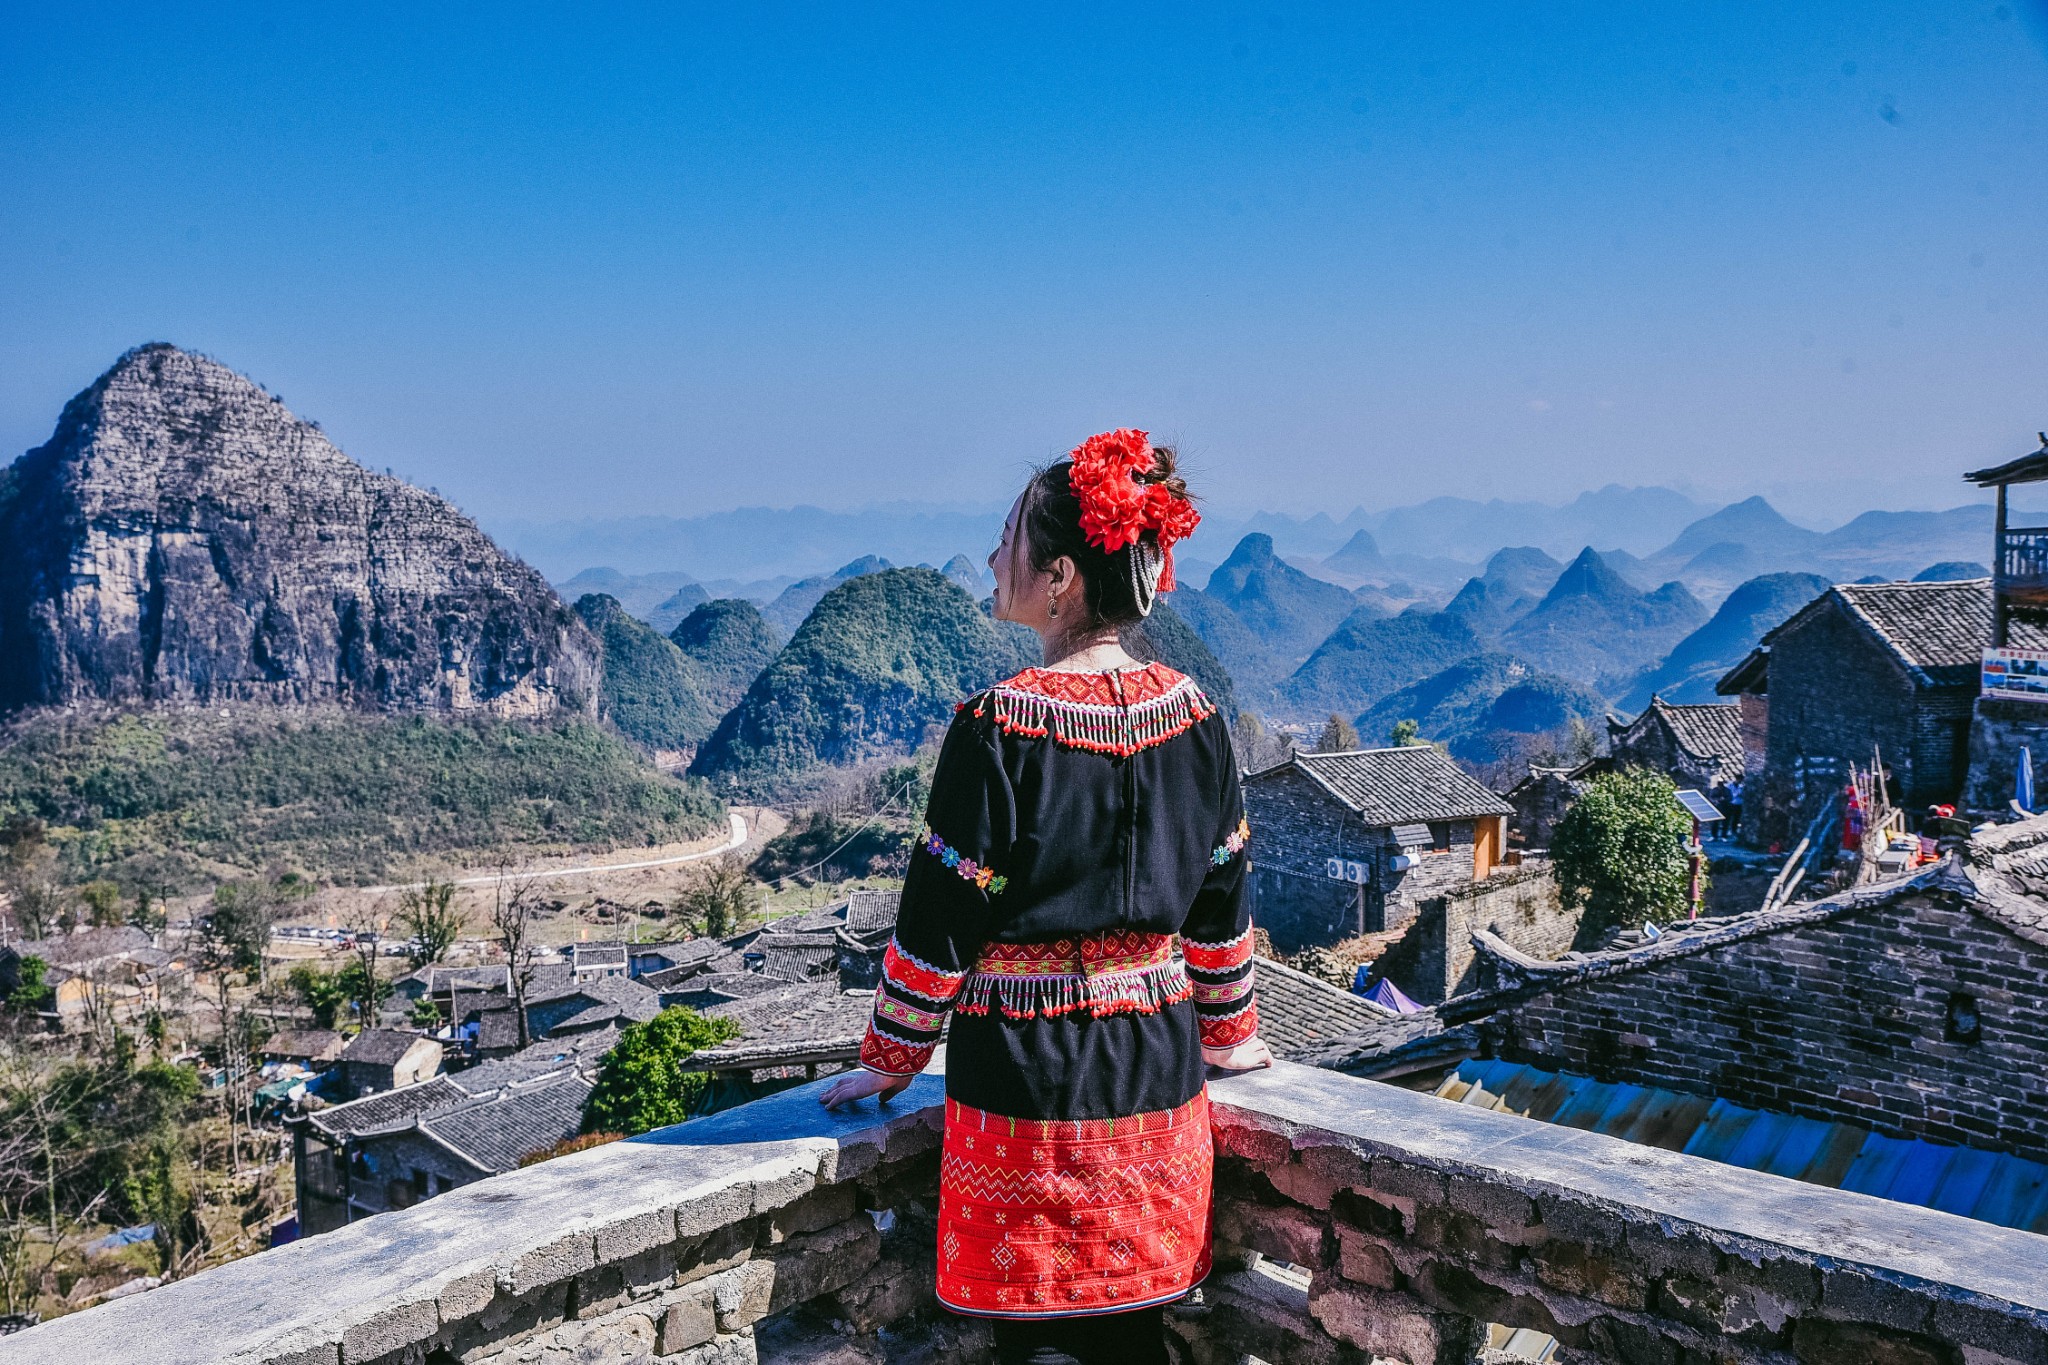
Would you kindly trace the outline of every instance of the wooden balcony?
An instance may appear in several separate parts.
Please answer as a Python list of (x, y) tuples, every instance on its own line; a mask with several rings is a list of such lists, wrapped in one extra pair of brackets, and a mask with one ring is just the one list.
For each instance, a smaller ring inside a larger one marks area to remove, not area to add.
[(2038, 528), (2007, 528), (1999, 537), (1995, 568), (1995, 591), (2010, 604), (2048, 608), (2048, 527)]

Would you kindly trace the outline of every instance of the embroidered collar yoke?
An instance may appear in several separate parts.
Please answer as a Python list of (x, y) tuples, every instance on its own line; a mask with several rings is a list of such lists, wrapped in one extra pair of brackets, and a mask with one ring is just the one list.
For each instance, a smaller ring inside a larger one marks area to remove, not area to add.
[(1030, 669), (962, 703), (942, 748), (925, 822), (918, 832), (861, 1062), (872, 1070), (904, 1075), (923, 1068), (943, 1034), (949, 1038), (947, 1127), (941, 1185), (939, 1291), (947, 1305), (968, 1313), (1029, 1316), (1112, 1312), (1177, 1298), (1208, 1270), (1208, 1145), (1201, 1046), (1228, 1047), (1258, 1030), (1245, 858), (1249, 838), (1228, 730), (1208, 697), (1185, 675), (1156, 664), (1109, 674)]

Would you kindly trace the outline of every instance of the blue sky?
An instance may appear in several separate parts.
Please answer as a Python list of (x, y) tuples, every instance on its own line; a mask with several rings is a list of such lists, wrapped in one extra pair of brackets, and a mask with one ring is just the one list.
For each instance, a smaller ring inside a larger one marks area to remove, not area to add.
[(2048, 24), (2041, 3), (1029, 7), (725, 6), (623, 10), (135, 5), (15, 7), (0, 55), (0, 453), (44, 440), (61, 404), (129, 345), (161, 338), (206, 351), (266, 383), (363, 461), (435, 486), (488, 520), (700, 512), (747, 504), (1004, 499), (1025, 466), (1106, 425), (1141, 424), (1183, 442), (1217, 504), (1295, 510), (1389, 505), (1441, 493), (1561, 499), (1599, 484), (1668, 482), (1708, 498), (1763, 492), (1816, 523), (1869, 508), (1962, 502), (1959, 470), (2023, 454), (2048, 416)]

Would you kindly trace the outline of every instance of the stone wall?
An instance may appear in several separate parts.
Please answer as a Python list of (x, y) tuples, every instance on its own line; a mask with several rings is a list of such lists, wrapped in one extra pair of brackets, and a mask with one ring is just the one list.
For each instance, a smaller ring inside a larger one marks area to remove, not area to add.
[(1979, 697), (1975, 703), (1969, 734), (1968, 777), (1963, 795), (1964, 805), (1977, 810), (2003, 810), (2014, 796), (2020, 746), (2028, 746), (2035, 765), (2037, 805), (2048, 803), (2048, 703)]
[[(2048, 1365), (2048, 1239), (1464, 1106), (1327, 1071), (1284, 1065), (1215, 1081), (1219, 1266), (1201, 1295), (1168, 1313), (1193, 1365), (1235, 1365), (1246, 1351), (1287, 1365), (1365, 1365), (1368, 1355), (1409, 1365), (1463, 1365), (1488, 1321), (1540, 1329), (1560, 1338), (1563, 1362), (1707, 1362), (1740, 1365)], [(686, 1125), (541, 1164), (0, 1339), (0, 1365), (583, 1365), (606, 1361), (701, 1365), (906, 1359), (917, 1334), (951, 1333), (929, 1358), (970, 1365), (990, 1360), (986, 1330), (936, 1313), (931, 1296), (940, 1081), (926, 1076), (895, 1102), (829, 1115), (815, 1103), (822, 1082)]]
[[(1874, 889), (1729, 922), (1704, 949), (1674, 939), (1590, 966), (1544, 991), (1539, 975), (1530, 973), (1531, 998), (1495, 1013), (1482, 1028), (1495, 1055), (1551, 1069), (1717, 1096), (1746, 1106), (1866, 1125), (1886, 1133), (2048, 1158), (2048, 1084), (2041, 1067), (2048, 1050), (2048, 950), (1972, 907), (1938, 873), (1922, 876), (1903, 894)], [(1951, 1024), (1958, 1003), (1977, 1018), (1975, 1034), (1959, 1038)]]
[(1566, 909), (1547, 860), (1503, 870), (1482, 881), (1469, 883), (1424, 901), (1408, 932), (1376, 962), (1375, 975), (1390, 979), (1418, 1003), (1435, 1004), (1492, 984), (1482, 980), (1473, 933), (1485, 929), (1527, 956), (1543, 960), (1556, 959), (1575, 946), (1584, 907)]
[[(1361, 933), (1397, 929), (1415, 918), (1425, 900), (1473, 879), (1474, 825), (1470, 819), (1431, 825), (1447, 844), (1447, 851), (1419, 850), (1411, 868), (1395, 870), (1392, 860), (1401, 852), (1388, 828), (1368, 825), (1321, 786), (1294, 768), (1268, 773), (1245, 785), (1246, 811), (1254, 833), (1249, 853), (1256, 921), (1270, 934), (1278, 951), (1291, 953), (1312, 945), (1327, 945)], [(1370, 870), (1363, 889), (1330, 880), (1325, 867), (1330, 858), (1361, 862)]]
[(1293, 1365), (1399, 1360), (1414, 1365), (1463, 1365), (1479, 1352), (1486, 1322), (1535, 1329), (1559, 1340), (1558, 1361), (1672, 1365), (2030, 1365), (2048, 1362), (2048, 1239), (1861, 1195), (1849, 1194), (1286, 1064), (1217, 1084), (1219, 1274), (1211, 1278), (1204, 1312), (1171, 1316), (1196, 1365), (1235, 1365), (1244, 1353)]
[(1749, 793), (1756, 815), (1745, 809), (1745, 834), (1763, 843), (1796, 841), (1818, 804), (1846, 781), (1845, 762), (1869, 766), (1875, 748), (1894, 773), (1893, 800), (1908, 809), (1953, 797), (1964, 776), (1958, 761), (1960, 732), (1967, 723), (1968, 692), (1942, 697), (1918, 695), (1903, 665), (1865, 630), (1850, 622), (1839, 606), (1819, 611), (1772, 643), (1768, 672), (1769, 717), (1763, 801)]

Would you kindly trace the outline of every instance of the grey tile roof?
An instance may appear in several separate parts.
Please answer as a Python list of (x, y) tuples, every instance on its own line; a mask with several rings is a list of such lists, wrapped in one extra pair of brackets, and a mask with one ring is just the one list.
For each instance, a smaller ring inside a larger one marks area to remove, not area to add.
[(446, 994), (451, 992), (510, 991), (510, 968), (503, 964), (455, 967), (432, 964), (423, 970), (428, 994)]
[(845, 919), (846, 928), (854, 933), (864, 935), (883, 929), (893, 928), (897, 918), (901, 895), (899, 890), (862, 890), (853, 893), (848, 903)]
[(1254, 965), (1259, 1015), (1259, 1033), (1277, 1057), (1293, 1060), (1359, 1029), (1374, 1027), (1390, 1017), (1390, 1012), (1330, 983), (1261, 956)]
[(353, 1137), (409, 1125), (417, 1115), (467, 1099), (469, 1093), (444, 1074), (420, 1083), (374, 1094), (314, 1112), (307, 1121), (315, 1130), (335, 1138)]
[(339, 1032), (327, 1029), (284, 1030), (266, 1041), (261, 1050), (263, 1054), (284, 1057), (304, 1057), (318, 1060), (330, 1058), (339, 1054), (342, 1042)]
[(421, 1034), (394, 1030), (367, 1029), (351, 1040), (341, 1055), (343, 1061), (379, 1065), (393, 1065), (402, 1059), (406, 1052), (423, 1039)]
[(1246, 778), (1248, 785), (1291, 766), (1307, 775), (1371, 825), (1389, 825), (1513, 814), (1512, 807), (1460, 768), (1445, 752), (1431, 744), (1333, 753), (1296, 752), (1286, 763)]
[(572, 968), (578, 972), (613, 968), (624, 970), (627, 965), (627, 953), (624, 943), (580, 943), (572, 946)]
[(677, 967), (697, 966), (728, 951), (727, 946), (718, 939), (699, 938), (695, 939), (658, 943), (644, 943), (632, 945), (631, 954), (636, 964), (651, 959), (657, 959), (669, 965), (656, 970), (672, 970)]
[(1633, 733), (1641, 726), (1659, 721), (1666, 725), (1679, 745), (1688, 755), (1710, 762), (1713, 780), (1717, 782), (1733, 782), (1743, 773), (1743, 748), (1739, 703), (1672, 704), (1653, 697), (1652, 705), (1627, 728)]
[(509, 995), (493, 991), (489, 992), (459, 991), (452, 996), (450, 1021), (457, 1024), (465, 1023), (473, 1016), (489, 1011), (502, 1011), (512, 1008), (512, 1001)]
[(762, 961), (762, 975), (795, 983), (810, 980), (830, 974), (836, 968), (838, 947), (835, 933), (828, 931), (764, 933), (747, 950), (747, 957), (759, 955)]
[(516, 1083), (436, 1113), (421, 1116), (419, 1127), (486, 1173), (500, 1173), (516, 1169), (522, 1157), (542, 1150), (579, 1133), (584, 1101), (593, 1087), (590, 1079), (572, 1068), (540, 1079)]
[(21, 956), (35, 956), (51, 966), (77, 966), (107, 958), (152, 948), (150, 936), (142, 930), (124, 926), (85, 929), (41, 939), (20, 941), (10, 946)]
[(518, 1015), (516, 1009), (508, 1007), (484, 1011), (477, 1016), (478, 1031), (475, 1044), (478, 1049), (493, 1051), (516, 1047), (518, 1043)]
[[(1976, 686), (1983, 649), (1991, 642), (1993, 611), (1991, 579), (1947, 582), (1911, 583), (1839, 584), (1762, 637), (1765, 646), (1831, 602), (1864, 626), (1927, 686)], [(2048, 648), (2048, 627), (2015, 619), (2009, 626), (2010, 643), (2022, 648)]]
[(742, 1029), (739, 1039), (695, 1053), (690, 1062), (693, 1068), (716, 1066), (773, 1066), (779, 1059), (835, 1052), (849, 1059), (858, 1054), (874, 999), (870, 991), (843, 991), (835, 981), (795, 985), (742, 1000), (710, 1006), (702, 1012), (710, 1016), (733, 1019)]

